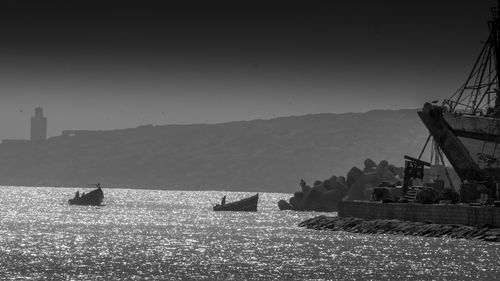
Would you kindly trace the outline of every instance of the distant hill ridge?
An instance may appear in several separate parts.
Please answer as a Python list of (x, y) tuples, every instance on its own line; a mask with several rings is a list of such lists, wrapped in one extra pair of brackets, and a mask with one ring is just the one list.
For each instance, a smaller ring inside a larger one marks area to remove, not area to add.
[(0, 144), (0, 184), (11, 185), (77, 186), (91, 182), (100, 182), (106, 186), (171, 189), (260, 191), (281, 192), (294, 192), (301, 177), (309, 182), (328, 178), (332, 175), (344, 175), (352, 166), (361, 166), (365, 158), (385, 159), (394, 164), (403, 164), (403, 154), (418, 155), (428, 134), (413, 109), (399, 110), (374, 110), (366, 113), (316, 114), (301, 116), (281, 117), (267, 120), (238, 121), (228, 123), (210, 124), (143, 126), (136, 128), (105, 131), (73, 131), (74, 135), (53, 137), (42, 143), (23, 143), (16, 145)]

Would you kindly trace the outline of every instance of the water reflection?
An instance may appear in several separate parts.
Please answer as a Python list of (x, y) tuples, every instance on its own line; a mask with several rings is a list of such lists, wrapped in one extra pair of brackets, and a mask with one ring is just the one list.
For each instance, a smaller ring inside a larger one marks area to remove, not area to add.
[[(222, 192), (200, 192), (105, 189), (104, 207), (68, 206), (67, 199), (72, 197), (76, 189), (68, 188), (0, 187), (0, 279), (33, 279), (144, 280), (228, 280), (297, 279), (342, 280), (355, 279), (398, 280), (446, 279), (451, 280), (499, 279), (500, 267), (498, 260), (500, 245), (490, 243), (440, 238), (411, 237), (387, 235), (366, 235), (341, 232), (316, 231), (298, 228), (297, 223), (318, 213), (280, 212), (275, 203), (286, 195), (261, 193), (258, 213), (213, 212), (210, 207), (222, 197)], [(251, 193), (225, 193), (231, 201), (251, 195)]]

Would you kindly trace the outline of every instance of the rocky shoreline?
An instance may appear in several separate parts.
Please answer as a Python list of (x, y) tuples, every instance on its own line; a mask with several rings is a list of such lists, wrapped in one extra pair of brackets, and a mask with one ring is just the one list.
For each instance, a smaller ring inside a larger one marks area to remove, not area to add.
[[(332, 176), (322, 181), (318, 180), (314, 181), (311, 187), (303, 180), (300, 181), (300, 190), (295, 192), (288, 200), (280, 200), (278, 204), (279, 210), (310, 211), (331, 212), (338, 211), (340, 202), (342, 201), (365, 200), (373, 200), (374, 190), (379, 187), (392, 187), (401, 186), (404, 176), (404, 167), (398, 167), (385, 160), (380, 161), (378, 165), (372, 160), (368, 158), (364, 162), (364, 169), (354, 167), (347, 172), (346, 176)], [(420, 190), (419, 195), (415, 200), (421, 203), (437, 203), (441, 200), (450, 200), (454, 203), (458, 201), (459, 196), (450, 186), (449, 179), (439, 180), (441, 188), (437, 190), (428, 187), (437, 185), (436, 176), (444, 173), (444, 166), (435, 166), (426, 170), (424, 174), (426, 176), (420, 184), (426, 182), (427, 187)], [(449, 170), (448, 171), (454, 181), (459, 181), (458, 177)], [(396, 192), (402, 192), (402, 189), (391, 189)], [(392, 201), (396, 200), (395, 196), (388, 196), (392, 197)], [(383, 199), (377, 199), (378, 202)]]
[(384, 159), (377, 165), (371, 158), (364, 161), (364, 170), (354, 167), (348, 172), (346, 176), (332, 176), (322, 181), (318, 180), (314, 181), (312, 186), (308, 185), (304, 180), (299, 181), (301, 189), (294, 194), (288, 201), (282, 199), (278, 203), (279, 210), (311, 211), (321, 211), (326, 212), (338, 210), (339, 202), (343, 200), (369, 200), (372, 198), (373, 188), (377, 186), (383, 181), (395, 183), (402, 180), (404, 168), (394, 166)]
[(492, 242), (500, 242), (500, 228), (493, 228), (487, 225), (480, 227), (476, 227), (452, 224), (439, 224), (407, 221), (403, 221), (392, 219), (388, 220), (384, 219), (366, 220), (358, 218), (348, 217), (334, 217), (322, 215), (301, 222), (298, 226), (318, 230), (345, 231), (354, 233), (373, 234), (392, 234), (431, 237), (446, 237), (460, 239), (478, 240)]

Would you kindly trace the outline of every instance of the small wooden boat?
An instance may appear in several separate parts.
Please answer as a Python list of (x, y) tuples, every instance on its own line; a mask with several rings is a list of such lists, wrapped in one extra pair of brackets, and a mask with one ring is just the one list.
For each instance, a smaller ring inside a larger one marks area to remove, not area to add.
[(71, 205), (83, 205), (100, 206), (103, 200), (104, 196), (103, 192), (101, 188), (100, 184), (96, 184), (97, 187), (98, 188), (86, 194), (84, 192), (80, 197), (79, 191), (77, 191), (74, 198), (73, 199), (69, 199), (68, 202)]
[(222, 200), (222, 204), (216, 204), (213, 208), (214, 211), (240, 211), (257, 212), (258, 194), (255, 195), (235, 202), (233, 202), (225, 204), (225, 195)]

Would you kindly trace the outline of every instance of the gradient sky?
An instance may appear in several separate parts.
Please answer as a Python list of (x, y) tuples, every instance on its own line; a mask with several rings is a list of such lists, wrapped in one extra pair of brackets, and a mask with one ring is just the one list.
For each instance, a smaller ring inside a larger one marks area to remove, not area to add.
[(490, 18), (490, 8), (496, 5), (496, 1), (395, 1), (239, 1), (238, 5), (217, 1), (186, 1), (182, 4), (159, 5), (143, 1), (132, 2), (116, 1), (105, 5), (100, 1), (54, 1), (35, 4), (22, 1), (8, 1), (0, 6), (0, 138), (29, 138), (29, 120), (36, 106), (42, 106), (48, 119), (48, 136), (59, 135), (63, 129), (111, 129), (133, 127), (146, 124), (171, 124), (212, 123), (317, 113), (364, 112), (371, 109), (419, 108), (426, 101), (447, 98), (463, 83), (488, 33), (487, 22)]

